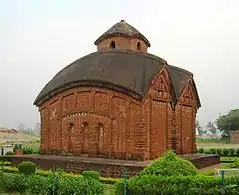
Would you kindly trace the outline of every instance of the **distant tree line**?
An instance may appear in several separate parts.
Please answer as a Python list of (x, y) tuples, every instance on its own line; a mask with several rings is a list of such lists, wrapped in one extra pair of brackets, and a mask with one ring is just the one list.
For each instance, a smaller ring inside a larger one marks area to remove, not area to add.
[(211, 132), (211, 134), (217, 134), (217, 129), (221, 131), (222, 132), (222, 136), (227, 137), (229, 137), (231, 132), (234, 131), (239, 130), (239, 109), (231, 109), (227, 114), (221, 115), (217, 118), (215, 122), (213, 122), (209, 121), (204, 130), (198, 121), (196, 121), (196, 128), (198, 132), (199, 135), (202, 135), (208, 132)]
[(20, 122), (18, 126), (18, 129), (17, 130), (22, 133), (35, 136), (39, 136), (40, 134), (40, 123), (36, 123), (34, 128), (26, 128), (25, 124), (21, 122)]

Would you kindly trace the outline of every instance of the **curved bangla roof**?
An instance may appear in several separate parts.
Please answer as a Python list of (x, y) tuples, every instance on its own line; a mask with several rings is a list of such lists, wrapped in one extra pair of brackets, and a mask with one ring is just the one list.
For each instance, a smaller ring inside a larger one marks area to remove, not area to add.
[[(189, 79), (193, 78), (193, 74), (183, 69), (174, 66), (168, 65), (166, 61), (158, 57), (148, 53), (119, 50), (115, 49), (107, 52), (94, 52), (75, 61), (56, 74), (52, 79), (42, 90), (34, 101), (34, 105), (40, 105), (45, 100), (63, 90), (76, 86), (91, 86), (111, 88), (115, 90), (121, 91), (130, 95), (141, 98), (145, 95), (154, 77), (166, 66), (169, 72), (175, 96), (178, 99), (182, 91), (186, 85)], [(196, 90), (196, 95), (198, 103), (200, 107), (200, 101)]]

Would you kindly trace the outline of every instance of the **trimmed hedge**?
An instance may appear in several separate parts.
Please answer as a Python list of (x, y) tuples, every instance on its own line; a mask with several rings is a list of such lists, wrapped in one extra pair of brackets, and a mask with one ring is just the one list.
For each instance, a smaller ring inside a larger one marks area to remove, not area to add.
[(90, 178), (98, 180), (100, 180), (100, 173), (96, 171), (83, 171), (81, 174), (82, 176), (86, 178)]
[(69, 178), (50, 175), (46, 177), (40, 176), (35, 174), (27, 176), (20, 174), (6, 173), (0, 175), (0, 192), (6, 193), (13, 192), (26, 192), (32, 194), (52, 194), (54, 190), (55, 194), (63, 195), (76, 194), (91, 194), (98, 195), (103, 194), (103, 185), (98, 180), (81, 177), (75, 177)]
[[(238, 194), (239, 180), (239, 176), (236, 177), (226, 178), (224, 187), (222, 185), (220, 177), (215, 178), (208, 173), (207, 176), (198, 173), (196, 168), (188, 161), (179, 157), (175, 153), (168, 151), (160, 158), (154, 162), (149, 166), (143, 170), (140, 174), (132, 178), (127, 181), (127, 194), (134, 195), (159, 195), (163, 194), (168, 195), (172, 195), (176, 194), (181, 195), (202, 195), (206, 194), (217, 195), (222, 194), (222, 189), (225, 195), (234, 195)], [(123, 181), (119, 181), (116, 185), (116, 194), (123, 195)]]
[[(106, 184), (110, 184), (112, 185), (123, 180), (123, 179), (118, 178), (114, 178), (100, 177), (99, 180), (102, 183)], [(62, 171), (57, 171), (56, 174), (60, 175), (62, 177), (67, 177), (72, 178), (79, 177), (83, 177), (82, 175), (78, 174), (69, 173)], [(53, 174), (53, 172), (49, 170), (45, 170), (37, 169), (35, 173), (35, 175), (46, 177)], [(18, 168), (14, 167), (12, 167), (4, 166), (4, 172), (7, 173), (19, 173)], [(94, 170), (93, 172), (95, 172)], [(7, 165), (7, 162), (6, 163)]]
[(206, 148), (208, 149), (204, 148), (199, 148), (198, 151), (200, 154), (219, 154), (220, 156), (231, 157), (239, 157), (239, 148)]
[[(152, 194), (156, 195), (159, 194), (175, 195), (173, 194), (184, 195), (203, 195), (207, 194), (216, 195), (220, 195), (224, 189), (224, 195), (237, 195), (238, 193), (239, 181), (239, 177), (233, 177), (225, 179), (225, 185), (222, 189), (221, 179), (207, 176), (178, 176), (164, 177), (153, 175), (145, 175), (143, 176), (139, 176), (128, 180), (127, 189), (127, 194), (134, 195), (148, 195)], [(123, 182), (118, 182), (116, 185), (116, 195), (123, 195)]]

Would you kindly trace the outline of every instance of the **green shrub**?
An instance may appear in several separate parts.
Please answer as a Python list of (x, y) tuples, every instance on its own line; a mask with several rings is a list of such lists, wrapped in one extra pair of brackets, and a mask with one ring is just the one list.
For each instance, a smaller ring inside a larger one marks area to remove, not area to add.
[(7, 161), (0, 161), (0, 165), (8, 166), (11, 165), (11, 162)]
[(199, 148), (198, 151), (201, 154), (219, 154), (220, 156), (229, 157), (239, 156), (239, 148), (222, 148), (224, 149), (220, 148), (211, 148), (207, 149), (203, 148)]
[(228, 165), (226, 165), (226, 168), (239, 168), (239, 159), (238, 159), (236, 160), (234, 161), (236, 162), (231, 163)]
[(23, 149), (23, 154), (33, 154), (34, 152), (33, 148), (31, 148), (26, 146), (24, 147), (23, 147), (22, 151)]
[(0, 175), (0, 191), (3, 192), (24, 192), (26, 188), (26, 184), (25, 177), (23, 175), (17, 174), (7, 173), (5, 173)]
[(27, 175), (31, 174), (36, 172), (36, 164), (32, 162), (28, 161), (25, 161), (23, 162), (18, 165), (18, 169), (20, 173)]
[(197, 170), (195, 166), (189, 161), (177, 156), (174, 152), (170, 151), (169, 151), (165, 153), (160, 158), (156, 160), (142, 171), (141, 170), (140, 175), (147, 175), (166, 176), (184, 176), (195, 175), (197, 174)]
[(228, 155), (229, 157), (229, 150), (227, 148), (223, 148), (223, 151), (222, 149), (223, 156), (227, 157)]
[(210, 154), (217, 154), (217, 149), (215, 148), (210, 148), (209, 150)]
[(111, 184), (112, 185), (118, 182), (120, 182), (124, 180), (120, 178), (114, 178), (100, 177), (100, 182), (104, 183), (105, 184)]
[(53, 189), (55, 194), (63, 195), (74, 194), (91, 194), (98, 195), (103, 194), (103, 185), (98, 180), (92, 179), (87, 179), (83, 177), (59, 177), (56, 175), (50, 174), (49, 176), (45, 177), (34, 174), (28, 175), (8, 173), (4, 173), (3, 175), (0, 175), (0, 192), (4, 192), (6, 194), (16, 192), (26, 192), (32, 194), (53, 194)]
[(236, 152), (236, 156), (239, 157), (239, 148), (237, 148), (235, 154)]
[(15, 155), (14, 152), (10, 151), (9, 151), (4, 154), (6, 155)]
[(229, 153), (228, 156), (233, 157), (235, 156), (235, 148), (229, 148), (231, 149), (227, 149), (229, 150), (228, 153)]
[(222, 155), (223, 153), (222, 154), (222, 149), (220, 148), (215, 149), (217, 150), (217, 154)]
[[(208, 176), (199, 176), (201, 175), (193, 176), (178, 176), (164, 177), (152, 175), (145, 175), (141, 176), (137, 176), (133, 178), (128, 180), (127, 190), (128, 194), (135, 195), (158, 194), (175, 195), (173, 194), (184, 195), (203, 195), (207, 194), (216, 195), (220, 195), (222, 189), (221, 182), (221, 178), (216, 178)], [(239, 177), (235, 177), (233, 178), (229, 178), (225, 180), (225, 195), (234, 195), (238, 194)], [(123, 182), (117, 182), (116, 187), (116, 194), (123, 195)]]
[(98, 180), (100, 180), (100, 173), (97, 171), (84, 171), (80, 174), (86, 178), (90, 178)]
[(16, 150), (21, 150), (22, 148), (22, 144), (15, 144), (13, 148), (14, 153)]
[(204, 148), (199, 148), (198, 151), (201, 155), (202, 154), (204, 153)]
[(31, 174), (33, 175), (30, 175), (26, 177), (26, 181), (27, 187), (26, 192), (28, 192), (32, 194), (47, 194), (48, 192), (48, 187), (49, 183), (47, 181), (47, 177), (43, 177), (35, 174)]
[(78, 194), (90, 194), (94, 195), (103, 194), (103, 186), (100, 182), (100, 181), (93, 179), (87, 179), (83, 177), (79, 177), (73, 178), (67, 177), (69, 178), (61, 178), (59, 182), (59, 188), (57, 194), (59, 195)]

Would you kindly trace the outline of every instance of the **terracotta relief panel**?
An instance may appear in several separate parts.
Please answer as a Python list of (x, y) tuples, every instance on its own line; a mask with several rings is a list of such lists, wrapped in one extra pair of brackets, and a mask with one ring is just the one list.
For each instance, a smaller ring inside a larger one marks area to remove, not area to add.
[(128, 113), (127, 106), (127, 101), (119, 97), (114, 96), (112, 99), (112, 106), (113, 114), (116, 118), (113, 121), (113, 149), (115, 153), (118, 153), (125, 152), (125, 132), (127, 128), (126, 123), (127, 111)]
[(170, 90), (166, 81), (164, 77), (164, 75), (162, 71), (161, 73), (160, 73), (156, 76), (152, 82), (150, 91), (149, 91), (152, 97), (156, 98), (155, 99), (167, 101), (170, 100), (170, 93), (169, 89)]
[(49, 140), (48, 141), (49, 135), (48, 135), (49, 133), (49, 129), (48, 122), (49, 124), (48, 112), (47, 108), (43, 108), (40, 113), (41, 121), (41, 149), (44, 150), (47, 148), (48, 148), (48, 144)]
[(76, 104), (76, 99), (74, 94), (70, 94), (68, 95), (63, 97), (62, 100), (62, 109), (63, 115), (67, 114), (75, 110)]
[(166, 102), (156, 101), (154, 99), (152, 106), (152, 113), (151, 140), (151, 146), (152, 158), (156, 158), (165, 151), (166, 147), (166, 141), (167, 134), (166, 136), (167, 128), (167, 104)]
[(93, 109), (93, 103), (92, 105), (94, 98), (93, 100), (94, 96), (90, 91), (81, 91), (83, 92), (79, 92), (77, 95), (77, 103), (76, 108), (79, 110), (86, 110)]
[(96, 92), (95, 97), (95, 109), (101, 112), (105, 112), (107, 113), (109, 112), (109, 108), (110, 104), (109, 105), (110, 100), (109, 95), (106, 93)]
[(196, 108), (196, 102), (193, 92), (192, 88), (190, 84), (188, 84), (183, 91), (183, 92), (180, 98), (180, 103), (184, 104), (185, 105), (195, 106)]
[(137, 154), (138, 153), (142, 152), (146, 150), (147, 138), (147, 126), (145, 118), (143, 114), (142, 109), (139, 105), (135, 105), (134, 112), (135, 123), (134, 136), (135, 137), (134, 144), (134, 150)]
[(194, 132), (193, 127), (193, 108), (188, 106), (182, 106), (181, 114), (182, 120), (181, 133), (182, 147), (182, 151), (184, 154), (187, 153), (192, 153), (193, 151), (193, 138), (192, 133)]

